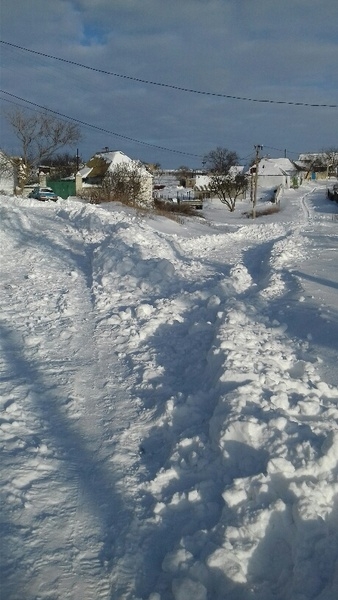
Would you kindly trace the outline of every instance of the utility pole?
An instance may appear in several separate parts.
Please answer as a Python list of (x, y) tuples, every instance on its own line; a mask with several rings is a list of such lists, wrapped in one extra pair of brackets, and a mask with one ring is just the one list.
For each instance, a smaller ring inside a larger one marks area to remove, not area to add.
[(259, 154), (263, 147), (262, 145), (254, 145), (256, 153), (255, 158), (255, 175), (254, 180), (253, 201), (253, 209), (252, 214), (253, 220), (256, 216), (256, 211), (257, 191), (258, 177), (259, 157), (260, 159)]

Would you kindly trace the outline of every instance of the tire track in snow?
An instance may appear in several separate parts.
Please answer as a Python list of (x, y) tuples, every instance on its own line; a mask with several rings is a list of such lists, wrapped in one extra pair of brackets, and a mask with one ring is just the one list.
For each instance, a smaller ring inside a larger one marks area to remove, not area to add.
[[(33, 565), (30, 575), (8, 563), (7, 583), (2, 582), (4, 593), (29, 600), (41, 592), (74, 599), (108, 598), (110, 594), (110, 579), (105, 567), (107, 548), (111, 554), (112, 539), (105, 549), (106, 538), (115, 521), (115, 511), (121, 501), (115, 486), (114, 470), (101, 462), (106, 456), (100, 457), (101, 435), (99, 431), (100, 417), (98, 410), (99, 398), (102, 393), (100, 377), (95, 375), (95, 348), (94, 323), (86, 320), (91, 313), (91, 301), (86, 276), (86, 257), (82, 259), (72, 229), (68, 229), (69, 243), (75, 242), (74, 260), (68, 272), (46, 258), (47, 240), (42, 238), (40, 255), (32, 232), (44, 226), (42, 215), (34, 223), (34, 212), (24, 219), (21, 215), (18, 230), (28, 235), (21, 249), (11, 245), (16, 238), (9, 235), (7, 249), (15, 262), (20, 251), (21, 277), (17, 267), (5, 274), (8, 282), (0, 291), (13, 296), (10, 305), (2, 298), (6, 326), (3, 330), (4, 349), (9, 364), (4, 365), (10, 381), (22, 381), (5, 389), (4, 400), (9, 418), (5, 420), (1, 433), (7, 432), (4, 440), (8, 461), (13, 461), (13, 478), (6, 485), (4, 494), (9, 504), (9, 520), (12, 524), (10, 546), (13, 556), (30, 551), (31, 556), (24, 555), (23, 563)], [(24, 460), (18, 466), (16, 456), (19, 451), (24, 452)], [(29, 537), (29, 547), (21, 538), (21, 532)], [(7, 326), (16, 328), (18, 333), (14, 336)], [(48, 235), (48, 244), (52, 244), (52, 229)], [(19, 279), (13, 280), (12, 272), (19, 275)], [(40, 280), (34, 274), (36, 265)]]

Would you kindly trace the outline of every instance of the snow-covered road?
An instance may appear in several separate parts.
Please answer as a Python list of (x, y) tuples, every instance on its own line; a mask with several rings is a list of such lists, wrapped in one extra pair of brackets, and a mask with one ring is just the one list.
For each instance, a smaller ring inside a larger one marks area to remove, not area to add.
[(336, 368), (338, 323), (337, 220), (337, 207), (326, 200), (324, 185), (312, 184), (284, 193), (281, 212), (252, 222), (213, 203), (204, 210), (205, 220), (188, 220), (181, 224), (133, 213), (117, 206), (96, 207), (69, 200), (54, 204), (0, 197), (1, 284), (1, 405), (0, 438), (2, 448), (1, 597), (5, 600), (223, 600), (226, 596), (234, 600), (334, 600), (338, 593), (337, 457), (338, 453), (338, 373)]

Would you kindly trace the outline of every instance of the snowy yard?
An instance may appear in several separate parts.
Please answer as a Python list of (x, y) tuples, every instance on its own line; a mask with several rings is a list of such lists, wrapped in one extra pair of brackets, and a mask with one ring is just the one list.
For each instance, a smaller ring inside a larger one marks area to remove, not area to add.
[(338, 205), (326, 199), (325, 183), (310, 182), (297, 190), (285, 190), (278, 214), (251, 220), (243, 217), (244, 202), (231, 214), (217, 201), (207, 202), (202, 218), (186, 219), (183, 225), (160, 217), (142, 216), (120, 206), (95, 207), (72, 200), (50, 203), (0, 196), (1, 290), (1, 559), (1, 600), (332, 600), (338, 599), (338, 268)]

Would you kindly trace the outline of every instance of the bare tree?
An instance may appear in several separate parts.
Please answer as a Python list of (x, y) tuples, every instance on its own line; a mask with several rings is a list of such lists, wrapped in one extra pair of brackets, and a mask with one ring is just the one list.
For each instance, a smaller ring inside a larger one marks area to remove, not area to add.
[(219, 174), (223, 175), (227, 175), (233, 166), (238, 165), (239, 159), (237, 153), (221, 147), (218, 147), (214, 150), (209, 152), (203, 159), (203, 164), (206, 170), (211, 173)]
[(14, 109), (6, 112), (6, 117), (21, 145), (21, 157), (27, 171), (42, 164), (44, 160), (49, 159), (62, 148), (75, 145), (81, 138), (81, 134), (78, 125), (59, 119), (45, 111), (33, 113), (29, 113), (22, 109)]
[(233, 167), (231, 171), (226, 175), (218, 174), (211, 174), (209, 188), (212, 195), (218, 197), (221, 202), (227, 206), (231, 213), (235, 210), (237, 200), (246, 190), (248, 186), (248, 178), (242, 173), (236, 172), (235, 167)]
[(239, 196), (245, 192), (248, 186), (248, 180), (245, 174), (244, 174), (237, 169), (239, 159), (236, 152), (230, 151), (225, 148), (218, 147), (216, 150), (212, 151), (204, 157), (203, 164), (210, 174), (210, 178), (209, 189), (212, 195), (218, 197), (221, 202), (226, 205), (231, 212), (235, 211), (236, 202)]
[(151, 173), (158, 176), (162, 174), (162, 171), (161, 164), (158, 162), (154, 163), (144, 163), (145, 168)]
[(111, 189), (114, 195), (114, 199), (126, 204), (131, 204), (132, 206), (136, 206), (140, 203), (140, 199), (142, 183), (142, 178), (139, 166), (136, 164), (128, 165), (124, 164), (120, 164), (115, 167), (108, 180), (104, 183), (111, 186)]
[(141, 165), (136, 161), (131, 164), (121, 164), (117, 165), (112, 172), (107, 174), (104, 179), (101, 186), (88, 191), (90, 202), (95, 203), (117, 201), (135, 207), (140, 207), (145, 206), (146, 202), (143, 196)]
[(334, 147), (333, 148), (329, 148), (325, 150), (323, 150), (323, 157), (322, 161), (326, 168), (327, 172), (327, 176), (332, 175), (338, 177), (338, 148)]
[(82, 158), (78, 155), (74, 155), (67, 152), (59, 153), (52, 157), (44, 160), (44, 166), (50, 166), (50, 179), (61, 179), (72, 175), (76, 173), (82, 163)]

